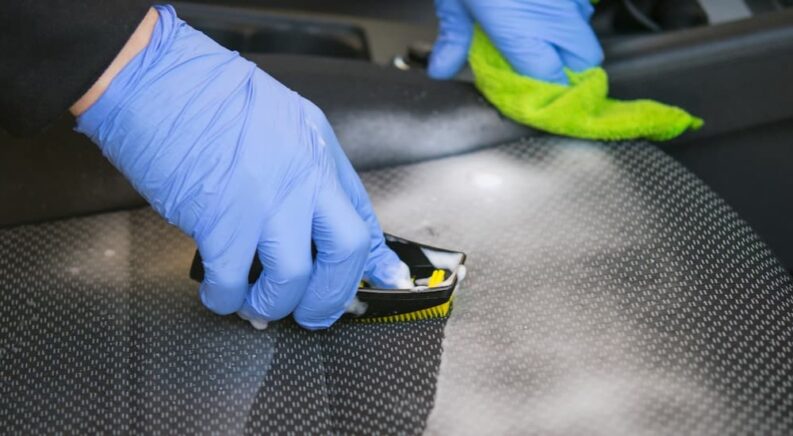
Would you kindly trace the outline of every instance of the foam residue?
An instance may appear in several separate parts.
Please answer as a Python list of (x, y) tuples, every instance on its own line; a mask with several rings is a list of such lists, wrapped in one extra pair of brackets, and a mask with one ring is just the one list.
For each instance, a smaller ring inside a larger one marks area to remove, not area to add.
[(346, 313), (350, 313), (357, 316), (363, 315), (366, 311), (367, 307), (366, 303), (361, 301), (355, 296), (346, 309)]
[(461, 263), (464, 256), (461, 253), (445, 252), (422, 247), (421, 250), (434, 267), (438, 269), (446, 269), (454, 272)]
[(409, 289), (415, 286), (414, 285), (408, 265), (403, 262), (399, 262), (399, 265), (393, 277), (392, 282), (394, 289)]
[(268, 326), (268, 321), (245, 316), (241, 310), (236, 314), (241, 318), (248, 321), (252, 327), (258, 330), (265, 330)]
[(263, 330), (267, 328), (268, 327), (268, 323), (267, 321), (255, 320), (249, 320), (250, 324), (256, 329), (259, 330)]

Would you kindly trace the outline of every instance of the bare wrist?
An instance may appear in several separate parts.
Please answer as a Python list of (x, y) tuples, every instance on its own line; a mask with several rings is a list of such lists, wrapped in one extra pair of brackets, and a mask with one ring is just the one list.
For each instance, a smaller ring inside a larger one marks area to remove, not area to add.
[(129, 62), (133, 58), (145, 48), (148, 44), (159, 16), (157, 12), (154, 8), (150, 8), (146, 15), (120, 51), (108, 67), (99, 78), (83, 96), (68, 109), (74, 116), (78, 116), (84, 112), (99, 99), (112, 81), (116, 76)]

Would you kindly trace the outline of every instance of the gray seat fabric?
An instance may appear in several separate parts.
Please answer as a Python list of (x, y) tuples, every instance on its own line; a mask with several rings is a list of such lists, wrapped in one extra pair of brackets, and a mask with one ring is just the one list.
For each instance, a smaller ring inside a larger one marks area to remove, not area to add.
[(7, 432), (67, 431), (217, 433), (260, 433), (264, 432), (481, 434), (485, 433), (616, 434), (783, 434), (793, 432), (793, 313), (793, 282), (769, 250), (729, 207), (693, 176), (650, 144), (600, 144), (545, 136), (459, 156), (362, 174), (385, 229), (406, 238), (468, 252), (468, 275), (449, 319), (385, 325), (338, 324), (326, 332), (305, 332), (287, 320), (257, 332), (235, 317), (215, 317), (202, 308), (196, 297), (196, 285), (186, 278), (194, 245), (147, 209), (0, 230), (0, 369), (0, 426)]

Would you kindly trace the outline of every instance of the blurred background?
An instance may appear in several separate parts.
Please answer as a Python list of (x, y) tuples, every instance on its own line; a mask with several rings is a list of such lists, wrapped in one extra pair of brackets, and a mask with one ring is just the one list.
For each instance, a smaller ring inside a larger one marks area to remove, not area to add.
[[(620, 98), (651, 98), (680, 106), (707, 120), (704, 128), (660, 147), (704, 180), (738, 211), (775, 251), (789, 269), (793, 270), (793, 208), (789, 197), (793, 189), (793, 86), (789, 86), (793, 63), (793, 0), (600, 0), (592, 23), (604, 47), (613, 96)], [(360, 157), (362, 149), (370, 155), (353, 159), (361, 170), (395, 162), (391, 153), (372, 151), (371, 142), (376, 139), (384, 150), (410, 146), (426, 151), (416, 153), (416, 159), (459, 152), (534, 133), (503, 123), (496, 130), (482, 135), (457, 134), (458, 144), (436, 144), (426, 132), (451, 131), (457, 128), (448, 117), (439, 120), (437, 114), (448, 114), (462, 88), (427, 80), (424, 71), (437, 30), (432, 0), (198, 0), (173, 3), (181, 17), (225, 46), (243, 53), (276, 77), (319, 104), (327, 113), (349, 154)], [(40, 136), (18, 140), (0, 131), (0, 199), (5, 206), (0, 212), (0, 227), (140, 206), (146, 204), (88, 140), (72, 131), (73, 120), (66, 115)], [(404, 129), (397, 121), (367, 134), (358, 134), (374, 109), (391, 111), (392, 120), (420, 118), (422, 125)], [(464, 70), (457, 79), (463, 83), (471, 80), (470, 72)]]

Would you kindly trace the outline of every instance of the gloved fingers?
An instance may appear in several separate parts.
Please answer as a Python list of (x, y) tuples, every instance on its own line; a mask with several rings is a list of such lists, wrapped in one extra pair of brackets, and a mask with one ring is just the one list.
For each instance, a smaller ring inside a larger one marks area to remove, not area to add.
[(409, 267), (399, 259), (397, 255), (391, 250), (384, 243), (382, 247), (370, 252), (364, 271), (364, 279), (372, 286), (376, 288), (387, 289), (411, 289), (414, 285)]
[(463, 4), (461, 0), (435, 0), (436, 11), (439, 21), (439, 32), (432, 51), (428, 67), (429, 76), (436, 79), (448, 79), (457, 74), (466, 62), (473, 32), (473, 20)]
[[(568, 80), (564, 70), (564, 65), (559, 54), (553, 45), (544, 40), (531, 37), (512, 35), (513, 36), (491, 36), (491, 40), (511, 66), (520, 74), (544, 81), (560, 84), (567, 84)], [(496, 31), (497, 35), (502, 31)]]
[(322, 141), (329, 156), (332, 160), (336, 178), (342, 189), (347, 195), (352, 205), (368, 226), (373, 240), (383, 240), (383, 234), (366, 190), (357, 173), (341, 147), (335, 134), (327, 119), (319, 108), (311, 102), (306, 101), (307, 112), (312, 119), (313, 124), (318, 132), (318, 138)]
[(362, 218), (366, 220), (368, 216), (375, 216), (370, 201), (361, 180), (343, 150), (330, 124), (322, 110), (313, 103), (304, 99), (303, 104), (305, 116), (307, 121), (317, 134), (316, 139), (326, 151), (333, 162), (336, 177), (342, 188), (347, 194), (354, 207), (361, 213)]
[(602, 63), (604, 55), (600, 44), (597, 37), (589, 23), (587, 18), (579, 16), (575, 16), (561, 23), (557, 23), (557, 28), (551, 41), (556, 48), (565, 66), (575, 71), (581, 71), (598, 66)]
[(308, 288), (293, 314), (295, 320), (304, 328), (313, 329), (327, 328), (341, 316), (354, 297), (360, 281), (369, 250), (370, 239), (367, 226), (359, 216), (333, 174), (323, 184), (318, 194), (313, 222), (313, 240), (317, 249), (316, 257)]
[(387, 245), (384, 238), (383, 232), (364, 186), (355, 170), (341, 147), (333, 130), (322, 111), (311, 102), (305, 101), (306, 112), (312, 119), (335, 165), (337, 178), (358, 214), (364, 221), (368, 228), (370, 239), (369, 255), (366, 262), (364, 277), (371, 285), (381, 288), (412, 288), (409, 269)]
[(216, 221), (209, 224), (208, 230), (196, 238), (199, 251), (202, 257), (205, 275), (199, 290), (200, 299), (206, 307), (217, 314), (224, 315), (236, 312), (243, 304), (248, 293), (248, 275), (258, 239), (259, 225), (254, 216), (241, 208), (229, 208)]
[(578, 8), (578, 10), (582, 18), (586, 21), (590, 19), (594, 12), (594, 6), (591, 0), (574, 0)]
[(590, 26), (585, 29), (581, 29), (582, 37), (578, 40), (576, 44), (560, 44), (557, 48), (562, 61), (566, 67), (574, 71), (579, 72), (591, 68), (599, 66), (603, 61), (604, 55), (598, 40)]
[(578, 71), (598, 65), (602, 60), (602, 51), (588, 21), (592, 11), (591, 6), (576, 0), (556, 0), (552, 2), (518, 2), (514, 1), (488, 2), (478, 2), (470, 0), (467, 4), (485, 32), (504, 57), (518, 73), (540, 80), (567, 85), (568, 80), (564, 71), (565, 67)]
[(246, 319), (258, 321), (271, 321), (281, 319), (293, 312), (306, 290), (312, 268), (311, 245), (312, 211), (317, 182), (316, 175), (310, 175), (286, 195), (275, 212), (264, 224), (258, 246), (258, 252), (263, 268), (263, 272), (252, 286), (242, 311)]

